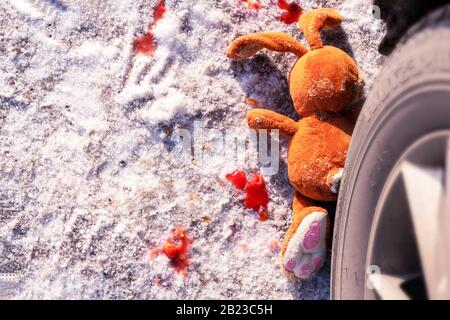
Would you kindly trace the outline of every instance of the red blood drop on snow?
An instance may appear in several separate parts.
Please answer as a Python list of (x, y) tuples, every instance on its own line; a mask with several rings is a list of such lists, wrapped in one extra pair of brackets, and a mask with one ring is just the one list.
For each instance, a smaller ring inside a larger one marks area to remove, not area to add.
[(162, 19), (166, 11), (165, 0), (160, 0), (154, 9), (152, 22), (149, 26), (148, 30), (146, 34), (135, 39), (134, 44), (134, 49), (135, 53), (147, 55), (152, 55), (156, 49), (156, 42), (154, 38), (153, 31), (159, 20)]
[(244, 189), (247, 183), (247, 181), (245, 173), (242, 171), (236, 171), (234, 172), (225, 176), (228, 181), (234, 185), (237, 189), (242, 190)]
[(246, 8), (251, 9), (255, 9), (257, 10), (261, 8), (262, 6), (260, 2), (255, 0), (241, 0), (244, 4)]
[(253, 209), (259, 213), (259, 217), (261, 221), (267, 220), (268, 216), (268, 204), (269, 200), (265, 182), (261, 174), (253, 174), (252, 179), (247, 184), (245, 188), (246, 192), (245, 205), (248, 208)]
[(278, 19), (286, 24), (290, 24), (298, 22), (299, 19), (303, 11), (302, 9), (297, 3), (293, 2), (288, 3), (286, 0), (278, 0), (278, 7), (281, 9), (287, 11), (282, 14), (282, 15), (278, 17)]
[(262, 222), (268, 219), (268, 204), (269, 200), (268, 193), (265, 182), (262, 175), (256, 173), (252, 175), (252, 179), (248, 182), (244, 171), (236, 171), (226, 175), (226, 179), (232, 183), (237, 189), (241, 190), (245, 190), (245, 204), (246, 208), (256, 210), (259, 214), (259, 218)]
[(170, 260), (170, 265), (179, 273), (186, 275), (190, 262), (187, 255), (192, 242), (193, 242), (187, 235), (185, 230), (181, 228), (174, 228), (171, 234), (166, 240), (162, 248), (154, 249), (151, 252), (151, 256), (155, 256), (163, 252)]
[(138, 37), (135, 41), (134, 47), (135, 53), (137, 53), (147, 55), (152, 55), (156, 49), (156, 44), (152, 33), (148, 33), (143, 36)]

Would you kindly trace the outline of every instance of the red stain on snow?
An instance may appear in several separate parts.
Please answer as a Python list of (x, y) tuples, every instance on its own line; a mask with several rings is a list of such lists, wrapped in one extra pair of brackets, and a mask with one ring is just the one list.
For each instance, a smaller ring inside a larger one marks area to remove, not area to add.
[(238, 190), (245, 190), (245, 207), (249, 209), (253, 209), (259, 213), (259, 219), (262, 221), (266, 221), (268, 218), (268, 204), (269, 200), (268, 193), (264, 179), (261, 174), (254, 173), (252, 176), (252, 180), (248, 181), (244, 172), (239, 170), (226, 175), (226, 179), (232, 183)]
[(193, 241), (187, 235), (185, 230), (181, 228), (174, 228), (171, 234), (166, 240), (162, 248), (158, 248), (154, 249), (150, 252), (150, 257), (155, 257), (163, 252), (170, 260), (170, 264), (179, 274), (187, 275), (187, 269), (190, 264), (188, 257), (188, 252)]
[(166, 11), (165, 0), (160, 0), (154, 9), (153, 14), (153, 18), (152, 22), (149, 26), (148, 30), (146, 34), (135, 39), (134, 44), (134, 50), (136, 54), (152, 55), (156, 49), (156, 42), (154, 38), (153, 31), (156, 26), (158, 21), (162, 19)]
[(243, 242), (242, 241), (239, 245), (240, 248), (244, 251), (248, 251), (249, 247), (247, 243)]
[(245, 188), (246, 192), (245, 205), (248, 209), (249, 208), (253, 209), (259, 213), (259, 219), (262, 221), (266, 221), (268, 218), (268, 204), (269, 200), (268, 196), (268, 192), (262, 175), (254, 173), (252, 177), (252, 180), (248, 182)]
[(262, 5), (259, 1), (253, 0), (241, 0), (242, 3), (243, 1), (244, 6), (248, 9), (254, 9), (259, 10), (262, 6)]
[(281, 9), (287, 11), (278, 17), (278, 19), (286, 24), (290, 24), (298, 22), (299, 19), (303, 11), (301, 7), (295, 2), (291, 2), (289, 3), (285, 0), (278, 0), (278, 7)]
[(245, 187), (247, 183), (247, 181), (245, 173), (242, 171), (236, 171), (230, 174), (226, 174), (226, 179), (231, 183), (239, 190), (243, 190)]

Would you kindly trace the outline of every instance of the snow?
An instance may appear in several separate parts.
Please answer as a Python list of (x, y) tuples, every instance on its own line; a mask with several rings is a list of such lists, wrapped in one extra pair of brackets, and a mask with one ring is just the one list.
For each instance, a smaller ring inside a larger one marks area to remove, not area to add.
[[(0, 221), (0, 287), (7, 277), (20, 278), (9, 298), (108, 299), (327, 299), (329, 294), (329, 261), (314, 280), (293, 283), (281, 273), (276, 244), (281, 242), (291, 220), (292, 189), (287, 180), (286, 156), (287, 140), (281, 137), (281, 160), (279, 173), (266, 178), (271, 200), (269, 205), (270, 217), (266, 223), (258, 221), (256, 214), (244, 208), (241, 199), (225, 181), (224, 174), (235, 169), (220, 156), (210, 156), (208, 161), (177, 161), (171, 152), (178, 147), (170, 134), (178, 129), (192, 134), (196, 119), (208, 130), (203, 146), (213, 155), (217, 137), (226, 130), (245, 130), (245, 113), (253, 107), (245, 103), (245, 98), (253, 98), (269, 109), (297, 118), (288, 96), (286, 76), (296, 57), (264, 51), (249, 62), (231, 62), (225, 56), (226, 47), (237, 36), (253, 32), (273, 30), (287, 32), (305, 43), (297, 25), (288, 26), (273, 18), (281, 14), (274, 1), (263, 1), (261, 10), (246, 10), (239, 0), (209, 1), (167, 0), (167, 13), (154, 30), (159, 47), (153, 56), (134, 55), (133, 39), (145, 33), (156, 1), (145, 0), (101, 1), (73, 0), (0, 0)], [(378, 72), (383, 60), (376, 49), (383, 32), (383, 24), (370, 15), (370, 1), (357, 0), (337, 1), (302, 0), (304, 9), (323, 6), (341, 9), (346, 19), (343, 29), (324, 33), (325, 42), (341, 47), (353, 55), (364, 74), (367, 91)], [(185, 227), (193, 239), (192, 262), (187, 277), (177, 274), (169, 265), (165, 255), (150, 259), (151, 248), (160, 247), (172, 228), (179, 225)], [(259, 169), (257, 163), (251, 162), (244, 168), (247, 172)], [(256, 148), (247, 148), (246, 157), (255, 157)]]

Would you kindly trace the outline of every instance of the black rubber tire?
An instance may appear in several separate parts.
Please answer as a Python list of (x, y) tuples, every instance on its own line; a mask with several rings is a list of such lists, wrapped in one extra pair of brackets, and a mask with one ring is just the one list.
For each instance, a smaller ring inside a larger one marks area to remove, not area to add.
[(370, 92), (356, 126), (347, 159), (345, 172), (342, 182), (338, 201), (334, 228), (331, 275), (331, 299), (356, 299), (373, 298), (367, 294), (366, 260), (369, 236), (373, 217), (384, 184), (393, 167), (399, 158), (410, 145), (428, 133), (450, 128), (450, 5), (438, 9), (416, 24), (401, 41), (395, 51), (389, 58)]

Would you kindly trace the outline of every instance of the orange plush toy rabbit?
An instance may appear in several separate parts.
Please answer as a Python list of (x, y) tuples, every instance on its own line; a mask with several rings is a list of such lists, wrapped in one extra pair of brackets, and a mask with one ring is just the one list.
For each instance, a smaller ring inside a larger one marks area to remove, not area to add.
[(265, 109), (254, 109), (247, 114), (248, 125), (254, 129), (278, 129), (281, 133), (291, 137), (288, 152), (288, 170), (289, 180), (296, 191), (293, 201), (293, 222), (286, 235), (281, 250), (282, 267), (290, 274), (302, 279), (309, 278), (320, 269), (326, 258), (329, 227), (328, 212), (323, 208), (313, 205), (313, 201), (336, 201), (340, 182), (354, 124), (343, 110), (359, 97), (363, 84), (357, 66), (351, 57), (338, 48), (323, 45), (320, 35), (321, 30), (335, 28), (341, 24), (343, 18), (337, 11), (321, 8), (302, 15), (299, 22), (311, 50), (307, 49), (297, 41), (284, 33), (270, 32), (252, 34), (236, 38), (228, 49), (227, 56), (234, 60), (247, 59), (264, 48), (279, 52), (289, 52), (297, 55), (298, 59), (291, 69), (289, 77), (289, 88), (295, 110), (302, 118), (297, 122), (283, 115)]

